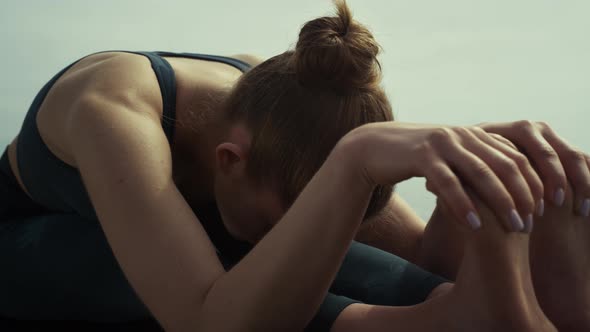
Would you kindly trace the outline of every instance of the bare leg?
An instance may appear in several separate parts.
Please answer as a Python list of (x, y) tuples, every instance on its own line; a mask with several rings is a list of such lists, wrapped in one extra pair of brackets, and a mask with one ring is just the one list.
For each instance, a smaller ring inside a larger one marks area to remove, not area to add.
[(465, 239), (463, 233), (456, 227), (455, 222), (448, 217), (443, 210), (440, 204), (437, 205), (427, 225), (423, 234), (421, 251), (419, 255), (418, 261), (414, 263), (429, 271), (442, 276), (450, 280), (455, 280), (462, 260)]
[[(590, 260), (590, 221), (573, 213), (573, 203), (570, 187), (566, 191), (566, 199), (563, 207), (556, 207), (550, 203), (546, 203), (544, 217), (537, 217), (530, 241), (530, 256), (532, 276), (535, 292), (540, 305), (547, 316), (561, 331), (590, 331), (590, 325)], [(419, 265), (430, 271), (444, 276), (452, 280), (456, 279), (463, 251), (464, 236), (452, 224), (440, 207), (437, 207), (424, 234), (422, 253)]]
[(566, 191), (566, 199), (563, 207), (557, 207), (550, 203), (546, 205), (544, 216), (535, 223), (535, 228), (531, 237), (531, 265), (535, 290), (542, 308), (555, 325), (562, 331), (590, 331), (590, 220), (574, 214), (572, 193), (568, 187)]
[(451, 287), (447, 284), (440, 285), (427, 301), (418, 305), (407, 307), (393, 307), (356, 304), (345, 309), (332, 328), (332, 332), (397, 330), (405, 331), (555, 331), (555, 328), (543, 313), (534, 294), (529, 265), (529, 237), (524, 234), (507, 234), (492, 214), (480, 213), (485, 224), (478, 232), (465, 234), (463, 258), (458, 272), (455, 286)]

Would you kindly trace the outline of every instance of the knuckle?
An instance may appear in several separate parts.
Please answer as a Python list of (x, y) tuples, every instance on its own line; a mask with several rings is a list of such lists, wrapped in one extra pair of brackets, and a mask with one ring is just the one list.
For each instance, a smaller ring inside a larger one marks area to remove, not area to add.
[(496, 163), (494, 168), (497, 168), (497, 170), (500, 174), (505, 176), (510, 175), (514, 175), (519, 172), (519, 168), (515, 161), (511, 159), (507, 158), (503, 159), (502, 159)]
[(470, 131), (468, 128), (460, 126), (456, 127), (455, 126), (452, 130), (455, 134), (461, 137), (466, 137), (470, 136)]
[(557, 158), (557, 154), (553, 148), (551, 146), (544, 144), (538, 150), (538, 152), (539, 156), (545, 159), (555, 159)]
[(503, 136), (495, 133), (489, 133), (488, 135), (495, 139), (505, 142), (510, 142), (510, 143), (512, 142)]
[(441, 168), (436, 168), (432, 170), (433, 180), (435, 181), (431, 181), (438, 187), (439, 190), (444, 190), (454, 186), (457, 180), (455, 179), (454, 175), (447, 172)]
[(477, 135), (488, 135), (488, 134), (483, 128), (476, 126), (472, 126), (468, 128), (470, 131)]
[(503, 136), (496, 134), (490, 134), (490, 136), (496, 140), (509, 147), (516, 151), (519, 151), (517, 147), (514, 143)]
[(517, 153), (512, 156), (512, 159), (517, 166), (522, 169), (527, 168), (530, 164), (529, 159), (524, 155), (520, 153)]
[(486, 164), (482, 162), (477, 162), (473, 167), (473, 173), (476, 178), (489, 178), (493, 173), (492, 169)]
[(483, 129), (482, 127), (474, 126), (468, 126), (467, 129), (475, 133), (486, 133), (484, 134), (488, 135), (488, 132)]
[(536, 125), (543, 130), (547, 130), (551, 129), (548, 123), (544, 121), (540, 121), (536, 122)]
[(520, 120), (516, 122), (516, 126), (522, 130), (530, 132), (534, 130), (535, 128), (535, 126), (532, 121), (528, 120)]
[(569, 154), (569, 158), (575, 162), (585, 162), (586, 160), (585, 154), (582, 151), (574, 149), (570, 151), (569, 150), (568, 156)]
[(454, 137), (453, 130), (449, 128), (445, 127), (441, 127), (433, 130), (429, 137), (429, 141), (436, 144), (437, 143), (444, 143), (452, 141)]
[(439, 189), (444, 190), (451, 188), (455, 183), (455, 178), (451, 175), (447, 173), (442, 173), (444, 174), (439, 174), (439, 176), (437, 182), (439, 186)]

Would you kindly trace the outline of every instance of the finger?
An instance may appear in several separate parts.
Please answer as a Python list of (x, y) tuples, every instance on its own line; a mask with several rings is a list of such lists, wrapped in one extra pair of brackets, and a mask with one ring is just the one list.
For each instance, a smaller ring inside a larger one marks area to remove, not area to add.
[(502, 143), (508, 146), (517, 151), (519, 151), (518, 147), (511, 141), (501, 135), (493, 133), (489, 133), (484, 131), (485, 133), (501, 143)]
[(461, 179), (465, 179), (468, 183), (469, 187), (473, 188), (478, 195), (483, 198), (502, 220), (507, 230), (512, 231), (522, 231), (524, 228), (524, 224), (516, 209), (515, 203), (512, 196), (504, 184), (488, 164), (487, 164), (474, 154), (461, 146), (456, 146), (455, 148), (447, 149), (446, 159), (448, 160), (450, 166), (459, 174)]
[[(482, 141), (473, 131), (466, 131), (462, 133), (466, 139), (464, 143), (465, 148), (474, 154), (487, 164), (495, 173), (502, 182), (510, 194), (515, 203), (520, 216), (524, 216), (525, 230), (532, 229), (532, 216), (535, 206), (535, 200), (527, 182), (520, 169), (520, 167), (514, 160), (509, 158), (505, 154)], [(491, 137), (489, 139), (494, 144), (502, 145)], [(483, 135), (488, 135), (482, 131)], [(526, 163), (529, 161), (524, 158)]]
[(573, 188), (574, 194), (574, 212), (585, 217), (590, 214), (590, 171), (588, 165), (588, 160), (586, 155), (580, 151), (574, 148), (554, 132), (550, 127), (545, 127), (542, 132), (543, 135), (556, 151), (563, 165), (567, 177)]
[(544, 185), (544, 195), (545, 201), (551, 202), (557, 206), (563, 205), (567, 183), (566, 173), (559, 156), (551, 144), (545, 138), (535, 126), (524, 126), (519, 132), (519, 136), (514, 139), (517, 143), (518, 147), (523, 150), (528, 157), (533, 166), (540, 175)]
[(447, 164), (442, 161), (432, 162), (432, 165), (425, 170), (425, 176), (427, 180), (426, 185), (427, 190), (436, 195), (459, 221), (465, 226), (468, 226), (475, 231), (481, 227), (481, 220), (477, 213), (472, 201), (469, 198), (465, 192), (462, 184), (455, 173), (449, 168)]
[(466, 187), (465, 190), (466, 193), (473, 203), (478, 213), (483, 222), (498, 220), (491, 208), (487, 206), (484, 202), (481, 197), (480, 198), (472, 188)]
[(496, 245), (496, 241), (501, 238), (505, 238), (505, 232), (502, 223), (499, 218), (489, 205), (485, 203), (485, 199), (480, 196), (471, 188), (467, 187), (465, 190), (475, 207), (479, 216), (486, 227), (484, 232), (478, 233), (484, 236), (477, 239), (477, 242), (484, 244), (485, 246)]
[[(544, 212), (544, 202), (543, 198), (544, 192), (544, 188), (543, 183), (526, 156), (520, 152), (512, 142), (500, 135), (493, 134), (489, 134), (482, 130), (475, 130), (473, 133), (484, 142), (502, 153), (516, 163), (530, 190), (532, 196), (535, 212), (538, 216), (542, 216)], [(529, 225), (530, 221), (525, 220), (525, 228), (529, 233), (532, 229), (532, 224)]]
[(450, 216), (454, 216), (455, 214), (446, 203), (442, 198), (437, 196), (436, 205), (433, 214), (440, 211), (444, 215)]

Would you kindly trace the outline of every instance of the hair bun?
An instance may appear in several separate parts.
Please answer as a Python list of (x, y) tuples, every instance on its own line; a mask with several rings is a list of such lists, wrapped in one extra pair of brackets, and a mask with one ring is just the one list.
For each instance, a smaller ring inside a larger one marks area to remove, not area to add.
[(306, 87), (328, 89), (343, 93), (370, 89), (379, 84), (381, 77), (381, 67), (376, 57), (380, 51), (380, 47), (369, 30), (358, 22), (353, 20), (351, 12), (344, 0), (336, 0), (337, 13), (335, 17), (321, 17), (308, 22), (301, 28), (293, 60), (298, 81)]

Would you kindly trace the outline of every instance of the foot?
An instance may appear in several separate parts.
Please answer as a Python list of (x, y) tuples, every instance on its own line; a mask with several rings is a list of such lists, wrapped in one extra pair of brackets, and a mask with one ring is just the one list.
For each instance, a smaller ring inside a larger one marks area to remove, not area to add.
[(562, 207), (557, 207), (550, 202), (545, 204), (545, 212), (542, 218), (537, 217), (531, 239), (530, 247), (531, 265), (534, 288), (541, 306), (548, 318), (562, 331), (590, 331), (590, 267), (590, 218), (585, 218), (574, 212), (573, 194), (568, 187), (565, 197), (565, 201)]
[(475, 232), (467, 231), (463, 234), (465, 241), (463, 258), (458, 272), (455, 287), (447, 294), (456, 304), (449, 307), (449, 316), (454, 323), (449, 330), (464, 331), (556, 331), (555, 327), (544, 314), (535, 296), (531, 276), (529, 257), (529, 235), (522, 233), (507, 233), (492, 212), (474, 197), (483, 226)]

